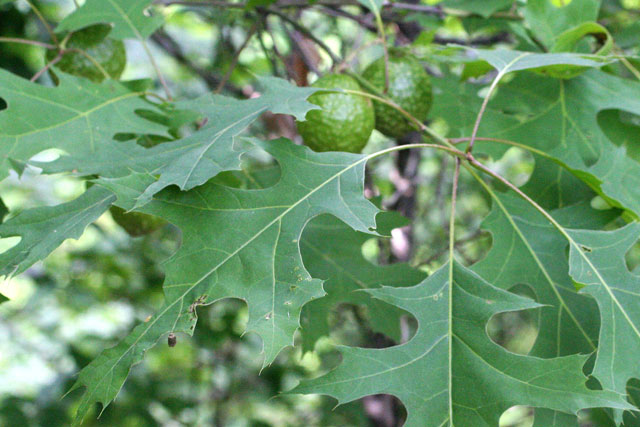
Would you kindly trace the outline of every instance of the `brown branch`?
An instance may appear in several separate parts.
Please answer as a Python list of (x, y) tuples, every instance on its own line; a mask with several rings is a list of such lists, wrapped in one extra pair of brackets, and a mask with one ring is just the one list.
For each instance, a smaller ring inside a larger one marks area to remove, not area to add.
[(306, 37), (310, 39), (325, 51), (330, 57), (334, 66), (340, 63), (341, 59), (321, 40), (315, 36), (312, 32), (285, 14), (276, 9), (272, 8), (268, 8), (264, 10), (270, 14), (276, 15), (284, 21), (290, 24), (298, 31)]
[[(212, 0), (204, 0), (200, 1), (188, 0), (156, 0), (155, 4), (166, 6), (175, 5), (214, 7), (236, 9), (244, 9), (247, 7), (247, 3), (243, 2), (236, 2)], [(360, 5), (356, 0), (321, 0), (312, 4), (307, 0), (281, 0), (273, 5), (273, 7), (282, 8), (290, 7), (295, 8), (305, 8), (317, 5), (328, 6), (333, 6), (337, 7), (351, 5)]]
[[(205, 83), (210, 90), (215, 90), (221, 82), (221, 77), (216, 74), (201, 67), (188, 58), (184, 53), (180, 45), (168, 34), (162, 29), (160, 29), (151, 36), (152, 41), (162, 48), (168, 54), (172, 57), (179, 63), (193, 73), (200, 77)], [(242, 95), (242, 89), (226, 84), (227, 89), (236, 95)]]
[(243, 43), (234, 54), (229, 69), (225, 74), (215, 90), (215, 93), (220, 93), (225, 86), (230, 77), (238, 63), (240, 54), (246, 48), (256, 32), (258, 27), (257, 20), (252, 26), (248, 33), (246, 38)]
[(41, 76), (54, 65), (61, 60), (64, 54), (64, 51), (60, 51), (57, 56), (47, 63), (46, 63), (44, 67), (37, 72), (30, 80), (31, 82), (35, 82)]
[(37, 41), (33, 40), (24, 39), (8, 37), (0, 37), (0, 42), (13, 43), (24, 44), (36, 46), (41, 47), (48, 49), (57, 49), (57, 46), (47, 43)]
[(277, 46), (276, 39), (270, 29), (268, 21), (266, 15), (262, 14), (262, 21), (263, 27), (272, 40), (272, 44), (273, 44), (272, 48), (275, 55), (280, 61), (284, 66), (287, 77), (295, 81), (296, 79), (296, 75), (295, 70), (292, 69), (289, 63), (286, 59), (281, 53)]

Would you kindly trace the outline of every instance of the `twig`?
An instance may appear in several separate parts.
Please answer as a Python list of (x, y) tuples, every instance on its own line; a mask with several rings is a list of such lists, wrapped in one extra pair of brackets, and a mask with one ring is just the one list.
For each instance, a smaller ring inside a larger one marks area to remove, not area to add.
[[(210, 90), (214, 90), (219, 84), (222, 78), (216, 75), (216, 74), (206, 70), (190, 60), (184, 53), (178, 43), (168, 34), (164, 30), (160, 29), (150, 37), (152, 40), (179, 63), (198, 76), (206, 83)], [(230, 85), (227, 83), (226, 87), (230, 89), (235, 95), (242, 95), (242, 91), (238, 88)]]
[(44, 67), (37, 72), (30, 80), (31, 82), (35, 82), (38, 78), (48, 70), (54, 65), (61, 60), (64, 54), (64, 51), (60, 51), (56, 57), (47, 63), (46, 63)]
[(312, 70), (315, 74), (320, 75), (320, 71), (314, 62), (309, 56), (302, 45), (303, 41), (303, 36), (297, 30), (289, 31), (284, 23), (283, 23), (282, 27), (292, 44), (293, 49), (297, 51), (308, 70)]
[(75, 52), (79, 53), (89, 60), (103, 75), (107, 79), (112, 79), (112, 76), (104, 69), (100, 63), (87, 52), (82, 49), (76, 48), (71, 48), (69, 49), (65, 49), (62, 51), (63, 55), (69, 52)]
[(277, 46), (276, 39), (272, 33), (268, 25), (267, 17), (263, 14), (263, 26), (265, 30), (272, 40), (273, 51), (276, 56), (284, 66), (287, 77), (291, 79), (296, 80), (296, 75), (295, 71), (290, 66), (290, 65), (286, 59), (281, 53)]
[(505, 74), (506, 75), (509, 71), (511, 71), (510, 67), (523, 57), (529, 54), (527, 53), (523, 53), (515, 58), (500, 70), (499, 71), (489, 88), (487, 94), (484, 99), (475, 121), (470, 141), (466, 151), (470, 154), (472, 152), (476, 138), (480, 123), (484, 115), (487, 106), (489, 101), (499, 82)]
[(276, 9), (270, 8), (265, 9), (267, 13), (275, 15), (292, 25), (295, 29), (311, 40), (324, 50), (328, 54), (332, 61), (332, 67), (340, 63), (341, 59), (321, 40), (315, 36), (312, 32), (285, 14)]
[[(506, 145), (517, 147), (523, 149), (551, 160), (557, 162), (556, 158), (543, 151), (537, 149), (533, 147), (510, 140), (488, 137), (476, 137), (475, 140), (478, 141), (485, 141), (494, 142)], [(464, 137), (462, 138), (453, 138), (449, 139), (449, 140), (453, 145), (472, 140), (470, 137)]]
[(38, 41), (25, 39), (6, 37), (0, 37), (0, 42), (13, 43), (25, 44), (30, 45), (41, 47), (48, 49), (56, 49), (57, 47), (55, 45)]
[[(215, 7), (237, 9), (244, 9), (247, 7), (247, 3), (243, 2), (237, 2), (210, 0), (197, 1), (179, 0), (156, 0), (155, 4), (166, 6), (175, 5), (196, 6)], [(294, 8), (307, 8), (315, 5), (332, 6), (338, 7), (348, 5), (358, 5), (359, 3), (355, 0), (321, 0), (312, 4), (307, 0), (280, 0), (272, 6), (279, 8), (293, 7)]]
[(222, 91), (238, 63), (239, 57), (242, 52), (248, 45), (250, 41), (256, 32), (258, 27), (257, 20), (252, 26), (248, 33), (246, 38), (242, 44), (234, 54), (230, 65), (228, 70), (225, 74), (215, 90), (215, 93), (219, 93)]
[(625, 56), (625, 55), (624, 51), (616, 46), (615, 45), (614, 50), (614, 51), (618, 56), (620, 60), (627, 69), (639, 80), (640, 80), (640, 71), (636, 68), (633, 65)]
[(58, 39), (51, 27), (47, 21), (39, 10), (31, 0), (25, 0), (32, 10), (36, 15), (45, 28), (49, 35), (56, 45), (58, 44)]
[(149, 59), (151, 64), (155, 71), (168, 99), (172, 101), (172, 96), (166, 81), (159, 67), (156, 62), (154, 57), (150, 50), (150, 49), (145, 39), (141, 38), (140, 37), (140, 41)]
[(328, 15), (336, 17), (343, 17), (353, 21), (357, 23), (362, 27), (370, 31), (374, 32), (378, 31), (377, 30), (376, 24), (365, 18), (365, 16), (371, 16), (370, 14), (364, 15), (355, 15), (345, 11), (336, 7), (320, 7), (319, 10)]
[(497, 43), (509, 42), (511, 39), (511, 35), (507, 32), (502, 32), (489, 36), (479, 36), (474, 38), (466, 39), (459, 38), (445, 37), (434, 35), (433, 43), (446, 45), (447, 44), (454, 44), (468, 46), (488, 46), (493, 45)]
[[(458, 239), (455, 243), (455, 247), (457, 248), (484, 236), (486, 233), (481, 230), (477, 230), (477, 231), (465, 237)], [(425, 260), (418, 263), (418, 266), (426, 265), (438, 259), (445, 253), (449, 251), (449, 247), (447, 246), (431, 256)]]
[(262, 50), (265, 56), (270, 63), (273, 75), (278, 76), (278, 69), (276, 60), (273, 57), (266, 46), (263, 39), (263, 35), (265, 30), (264, 27), (264, 21), (261, 19), (259, 20), (261, 28), (258, 34), (258, 40)]

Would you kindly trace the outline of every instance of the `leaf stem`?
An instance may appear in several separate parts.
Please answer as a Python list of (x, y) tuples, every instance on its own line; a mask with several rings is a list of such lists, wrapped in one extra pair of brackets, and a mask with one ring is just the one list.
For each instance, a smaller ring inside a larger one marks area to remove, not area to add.
[(309, 30), (294, 20), (284, 13), (272, 8), (265, 9), (267, 13), (277, 16), (284, 21), (292, 25), (295, 29), (314, 42), (328, 54), (332, 62), (332, 68), (341, 62), (341, 58), (332, 51), (331, 48), (318, 38)]
[(234, 54), (229, 68), (219, 83), (217, 88), (215, 89), (214, 93), (218, 94), (223, 90), (227, 82), (230, 78), (239, 61), (239, 57), (242, 52), (248, 45), (251, 39), (252, 39), (258, 28), (258, 20), (256, 20), (249, 31), (243, 43)]
[(107, 79), (112, 79), (112, 76), (102, 67), (100, 63), (87, 52), (85, 50), (77, 48), (71, 48), (69, 49), (65, 49), (62, 53), (64, 54), (68, 52), (75, 52), (79, 53), (89, 60), (100, 72)]
[(614, 52), (618, 55), (618, 57), (625, 67), (639, 80), (640, 80), (640, 71), (635, 67), (633, 65), (626, 57), (625, 53), (619, 47), (615, 46), (614, 48)]
[[(471, 166), (482, 171), (486, 174), (496, 179), (513, 191), (526, 201), (547, 219), (573, 246), (575, 243), (565, 230), (563, 226), (556, 221), (548, 212), (530, 197), (511, 182), (497, 173), (493, 171), (483, 164), (475, 159), (470, 153), (467, 153), (466, 158)], [(496, 197), (490, 188), (475, 172), (471, 167), (467, 168), (472, 175), (489, 193), (492, 197)]]
[(380, 37), (382, 41), (384, 64), (384, 87), (383, 92), (385, 95), (388, 91), (389, 85), (389, 53), (387, 43), (386, 35), (384, 25), (381, 15), (380, 10), (376, 6), (372, 0), (368, 0), (371, 9), (375, 17), (377, 30)]
[(44, 67), (37, 72), (30, 80), (31, 82), (35, 82), (43, 74), (62, 59), (63, 55), (63, 51), (60, 51), (57, 56), (47, 63), (46, 63)]
[(50, 36), (52, 41), (57, 45), (58, 43), (58, 39), (51, 27), (40, 11), (31, 0), (25, 0), (28, 5), (29, 5), (40, 21), (43, 25)]
[(470, 141), (467, 147), (466, 152), (471, 153), (473, 149), (480, 123), (483, 117), (486, 110), (487, 105), (499, 82), (502, 78), (506, 74), (511, 71), (511, 66), (518, 62), (522, 57), (529, 55), (529, 53), (523, 53), (515, 58), (502, 68), (497, 74), (489, 88), (488, 92), (485, 97), (482, 104), (477, 116), (473, 129)]
[(48, 49), (56, 49), (57, 47), (55, 45), (38, 41), (18, 38), (6, 37), (0, 37), (0, 42), (13, 43), (24, 44), (36, 46), (41, 47)]
[(453, 391), (452, 382), (452, 358), (451, 360), (452, 351), (453, 331), (452, 331), (453, 289), (454, 285), (453, 274), (455, 243), (455, 219), (457, 195), (459, 182), (461, 160), (459, 156), (456, 159), (451, 200), (451, 209), (449, 225), (449, 276), (448, 299), (448, 314), (449, 318), (448, 327), (448, 345), (449, 349), (448, 353), (449, 357), (448, 364), (448, 398), (449, 418), (453, 426), (453, 406), (451, 389)]
[(153, 55), (150, 50), (150, 49), (145, 39), (141, 38), (140, 37), (140, 41), (149, 59), (151, 64), (155, 71), (168, 99), (173, 100), (171, 93), (169, 89), (166, 81), (157, 64)]
[[(555, 158), (547, 153), (530, 146), (513, 141), (504, 139), (488, 137), (478, 137), (474, 139), (477, 141), (483, 141), (494, 142), (506, 145), (510, 145), (530, 152), (541, 156), (551, 160), (555, 161)], [(452, 144), (456, 144), (472, 140), (470, 137), (463, 137), (461, 138), (449, 138), (449, 140)]]

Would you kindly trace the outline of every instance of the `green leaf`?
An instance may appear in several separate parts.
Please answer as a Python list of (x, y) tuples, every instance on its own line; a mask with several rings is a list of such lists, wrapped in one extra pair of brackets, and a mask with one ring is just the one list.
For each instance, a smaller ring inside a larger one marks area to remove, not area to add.
[(572, 0), (567, 2), (568, 4), (562, 7), (554, 5), (552, 1), (548, 0), (528, 0), (523, 11), (525, 19), (535, 36), (539, 38), (542, 43), (548, 47), (552, 46), (557, 36), (568, 29), (575, 27), (585, 22), (597, 21), (601, 0)]
[(73, 201), (55, 206), (34, 208), (22, 212), (0, 225), (0, 238), (20, 236), (21, 240), (18, 244), (0, 255), (0, 275), (15, 275), (23, 272), (37, 261), (44, 259), (65, 240), (69, 238), (79, 238), (87, 226), (96, 220), (109, 208), (116, 198), (112, 193), (102, 188), (94, 186)]
[[(640, 223), (633, 223), (614, 231), (599, 231), (571, 230), (567, 232), (573, 241), (570, 247), (569, 261), (570, 265), (570, 273), (576, 282), (585, 285), (581, 291), (592, 295), (598, 303), (601, 317), (601, 324), (598, 351), (593, 373), (605, 390), (612, 390), (624, 393), (628, 382), (632, 378), (640, 378), (640, 365), (637, 358), (640, 353), (640, 277), (630, 272), (625, 263), (625, 255), (640, 237)], [(616, 421), (620, 421), (620, 414), (616, 414)]]
[[(331, 216), (324, 216), (313, 221), (306, 227), (301, 240), (301, 251), (305, 266), (313, 278), (323, 279), (326, 296), (312, 301), (304, 307), (302, 321), (303, 350), (311, 352), (316, 341), (321, 337), (329, 334), (328, 313), (340, 303), (349, 303), (366, 307), (373, 331), (382, 333), (396, 340), (400, 340), (399, 319), (403, 312), (395, 307), (380, 302), (361, 290), (384, 286), (413, 286), (424, 278), (425, 274), (401, 263), (384, 266), (374, 265), (362, 256), (362, 245), (373, 236), (365, 233), (354, 231), (347, 225)], [(377, 215), (378, 229), (382, 219), (391, 215), (385, 213)]]
[(87, 0), (82, 6), (64, 18), (57, 27), (56, 31), (74, 31), (94, 24), (105, 23), (113, 24), (113, 29), (109, 36), (116, 39), (136, 38), (141, 40), (145, 39), (155, 32), (163, 23), (163, 18), (159, 15), (150, 17), (144, 13), (154, 1), (152, 0)]
[(369, 9), (375, 13), (379, 13), (381, 8), (382, 8), (384, 1), (382, 0), (358, 0), (359, 3), (363, 6)]
[(582, 408), (604, 406), (623, 408), (630, 407), (619, 394), (605, 391), (592, 391), (586, 388), (582, 367), (588, 356), (577, 355), (551, 359), (543, 359), (513, 354), (491, 341), (486, 332), (486, 323), (497, 313), (535, 308), (538, 304), (494, 287), (456, 262), (449, 271), (448, 263), (419, 285), (408, 288), (385, 288), (368, 290), (375, 297), (406, 310), (415, 316), (419, 324), (417, 334), (406, 344), (384, 349), (340, 347), (343, 358), (342, 364), (325, 376), (302, 383), (291, 392), (328, 394), (345, 403), (367, 395), (382, 393), (397, 396), (407, 408), (408, 416), (405, 426), (438, 426), (447, 425), (496, 426), (502, 413), (511, 406), (521, 404), (552, 409), (574, 414)]
[[(293, 335), (298, 328), (301, 308), (307, 302), (324, 294), (321, 280), (311, 278), (305, 269), (300, 255), (299, 242), (304, 226), (314, 216), (326, 213), (334, 215), (358, 231), (369, 232), (376, 226), (375, 219), (378, 209), (363, 197), (364, 167), (368, 157), (346, 153), (315, 153), (306, 147), (295, 145), (286, 139), (264, 142), (250, 141), (276, 157), (282, 169), (281, 180), (272, 187), (261, 190), (243, 190), (209, 183), (187, 192), (171, 187), (158, 195), (140, 211), (167, 219), (182, 230), (182, 247), (166, 264), (165, 303), (148, 322), (140, 325), (118, 345), (105, 351), (82, 371), (74, 388), (82, 386), (87, 388), (79, 407), (76, 423), (80, 422), (94, 402), (101, 402), (104, 407), (115, 398), (131, 368), (158, 339), (169, 332), (193, 332), (197, 318), (196, 307), (225, 298), (239, 298), (247, 301), (249, 314), (247, 330), (258, 334), (264, 342), (265, 365), (271, 363), (282, 348), (293, 344)], [(135, 202), (130, 196), (148, 184), (148, 175), (133, 176), (113, 181), (110, 187), (118, 196), (117, 205), (129, 210)]]
[(507, 8), (513, 3), (512, 0), (445, 0), (442, 4), (446, 7), (456, 9), (465, 10), (482, 16), (486, 18), (498, 11)]
[(160, 144), (150, 148), (143, 148), (134, 141), (121, 142), (111, 141), (104, 143), (94, 152), (87, 156), (71, 154), (49, 164), (33, 163), (50, 173), (74, 170), (81, 175), (97, 174), (104, 178), (118, 178), (134, 173), (158, 176), (157, 181), (153, 182), (138, 195), (135, 207), (140, 207), (149, 202), (154, 194), (171, 185), (176, 185), (186, 191), (202, 184), (223, 171), (240, 169), (240, 157), (243, 150), (234, 151), (234, 139), (265, 112), (270, 111), (276, 114), (291, 114), (301, 121), (309, 110), (318, 108), (305, 100), (317, 89), (309, 88), (299, 88), (282, 79), (266, 77), (258, 81), (264, 92), (261, 97), (244, 100), (209, 94), (195, 100), (175, 103), (177, 109), (195, 111), (206, 119), (206, 125), (192, 135), (181, 139)]
[[(609, 63), (613, 60), (603, 56), (592, 54), (581, 54), (564, 52), (561, 50), (555, 53), (546, 53), (542, 54), (503, 49), (488, 50), (474, 49), (464, 49), (472, 52), (480, 58), (488, 62), (503, 75), (513, 72), (530, 69), (535, 69), (542, 72), (549, 69), (561, 71), (567, 69), (571, 69), (587, 67), (593, 67), (597, 68)], [(598, 27), (600, 25), (592, 24)]]
[[(512, 82), (501, 87), (495, 97), (490, 102), (479, 129), (478, 136), (504, 139), (525, 145), (541, 152), (582, 180), (611, 203), (640, 215), (640, 164), (627, 156), (625, 148), (616, 146), (624, 141), (610, 141), (598, 124), (597, 117), (601, 111), (617, 109), (640, 115), (640, 84), (592, 69), (581, 76), (566, 81), (540, 77), (530, 73), (519, 74)], [(469, 136), (481, 101), (477, 96), (477, 87), (469, 85), (465, 89), (446, 82), (438, 88), (449, 92), (437, 98), (432, 116), (445, 118), (449, 123), (455, 123), (455, 129), (459, 135)], [(499, 158), (509, 146), (479, 140), (473, 149)]]
[[(507, 290), (519, 284), (529, 285), (536, 296), (536, 301), (542, 305), (538, 310), (538, 336), (531, 353), (535, 356), (548, 358), (580, 353), (590, 353), (595, 352), (599, 325), (597, 305), (591, 297), (578, 293), (569, 274), (569, 266), (565, 254), (567, 239), (527, 202), (513, 195), (494, 192), (493, 210), (483, 223), (483, 227), (491, 232), (493, 237), (493, 246), (485, 258), (473, 266), (473, 271), (492, 284)], [(591, 209), (588, 202), (578, 204), (550, 212), (561, 225), (576, 228), (598, 229), (615, 219), (619, 210), (597, 211)]]
[(153, 105), (141, 98), (143, 92), (133, 92), (115, 81), (106, 81), (101, 84), (92, 83), (88, 80), (60, 73), (60, 85), (56, 87), (45, 87), (16, 76), (4, 70), (0, 70), (0, 94), (9, 106), (0, 113), (0, 179), (6, 177), (16, 161), (25, 163), (33, 156), (47, 149), (56, 148), (80, 156), (84, 155), (91, 156), (105, 141), (109, 141), (117, 133), (149, 133), (164, 134), (165, 130), (162, 126), (148, 121), (135, 114), (137, 109), (154, 109)]
[(575, 415), (566, 414), (541, 408), (536, 408), (535, 411), (534, 422), (533, 427), (578, 427), (578, 421)]

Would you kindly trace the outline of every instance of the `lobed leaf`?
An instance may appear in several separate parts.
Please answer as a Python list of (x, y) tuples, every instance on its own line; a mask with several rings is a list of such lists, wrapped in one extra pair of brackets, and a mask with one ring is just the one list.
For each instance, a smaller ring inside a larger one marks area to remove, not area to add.
[(78, 198), (70, 202), (54, 206), (34, 208), (22, 212), (0, 225), (0, 238), (20, 236), (21, 240), (17, 245), (0, 254), (0, 275), (11, 275), (20, 274), (37, 261), (44, 259), (65, 240), (69, 238), (79, 238), (87, 226), (95, 221), (109, 208), (116, 198), (111, 192), (99, 187), (91, 187)]
[[(567, 232), (572, 239), (569, 253), (570, 273), (576, 282), (585, 285), (581, 292), (591, 294), (596, 300), (600, 309), (601, 323), (598, 351), (593, 373), (605, 389), (625, 393), (627, 382), (632, 378), (640, 378), (640, 364), (637, 359), (640, 352), (640, 277), (629, 271), (625, 263), (625, 255), (640, 237), (640, 223), (635, 222), (614, 231), (571, 230)], [(621, 413), (616, 413), (616, 421), (621, 421)]]
[[(473, 266), (472, 270), (494, 285), (507, 290), (519, 284), (528, 285), (536, 296), (536, 301), (542, 305), (537, 311), (539, 333), (531, 353), (535, 356), (548, 358), (580, 353), (593, 353), (596, 349), (599, 326), (598, 319), (598, 310), (594, 299), (577, 291), (569, 274), (569, 265), (565, 254), (567, 239), (527, 202), (513, 195), (494, 192), (493, 209), (483, 223), (483, 227), (492, 233), (493, 246), (484, 259)], [(588, 201), (549, 212), (561, 225), (576, 228), (600, 229), (617, 217), (619, 212), (615, 210), (597, 211), (590, 208)]]
[[(307, 302), (324, 294), (321, 280), (312, 279), (302, 263), (299, 246), (302, 231), (309, 220), (320, 214), (332, 214), (358, 231), (372, 233), (378, 209), (363, 197), (365, 156), (346, 153), (314, 153), (309, 149), (284, 140), (265, 142), (250, 140), (277, 158), (282, 170), (281, 178), (274, 186), (260, 190), (246, 190), (222, 186), (212, 182), (186, 192), (172, 187), (159, 194), (141, 211), (165, 218), (180, 228), (183, 234), (182, 246), (166, 264), (165, 303), (149, 321), (136, 327), (131, 334), (115, 347), (107, 350), (82, 370), (74, 387), (86, 387), (76, 418), (77, 424), (95, 402), (101, 402), (104, 408), (115, 398), (131, 368), (160, 337), (171, 332), (192, 333), (197, 319), (196, 306), (227, 298), (239, 298), (247, 301), (249, 314), (247, 330), (258, 334), (264, 342), (265, 365), (272, 362), (281, 349), (293, 344), (293, 335), (298, 328), (301, 308)], [(117, 205), (128, 209), (136, 202), (129, 196), (148, 185), (148, 175), (132, 176), (108, 183), (112, 191), (118, 195)]]
[(131, 90), (116, 81), (106, 81), (101, 84), (97, 84), (85, 79), (59, 73), (60, 83), (59, 87), (46, 87), (26, 80), (0, 69), (0, 95), (8, 105), (7, 109), (0, 111), (0, 179), (7, 176), (11, 168), (19, 170), (15, 163), (26, 163), (32, 156), (48, 149), (55, 148), (82, 157), (90, 157), (117, 133), (128, 133), (165, 134), (165, 128), (138, 116), (135, 111), (141, 109), (153, 110), (155, 106), (141, 98), (145, 93)]
[[(373, 330), (384, 334), (395, 340), (400, 340), (399, 321), (403, 311), (377, 300), (363, 290), (384, 286), (413, 286), (425, 278), (425, 274), (402, 263), (383, 266), (375, 265), (364, 258), (362, 252), (362, 245), (371, 238), (370, 234), (354, 231), (347, 225), (333, 217), (325, 216), (316, 219), (306, 226), (301, 241), (301, 251), (305, 266), (312, 277), (323, 279), (326, 295), (310, 302), (303, 309), (302, 324), (303, 350), (311, 351), (319, 337), (329, 335), (330, 329), (327, 317), (331, 310), (341, 303), (348, 303), (366, 307)], [(380, 213), (377, 218), (379, 230), (381, 221), (392, 215), (388, 213)]]
[(150, 17), (145, 13), (154, 0), (87, 0), (82, 6), (64, 18), (57, 27), (56, 31), (74, 31), (92, 25), (102, 23), (108, 23), (114, 25), (109, 37), (117, 39), (137, 38), (141, 40), (145, 39), (155, 32), (163, 23), (163, 17), (159, 15)]
[[(612, 204), (629, 210), (640, 216), (640, 163), (626, 155), (626, 148), (615, 145), (600, 128), (597, 118), (600, 112), (613, 109), (640, 115), (640, 84), (599, 71), (593, 70), (570, 80), (558, 80), (527, 73), (519, 74), (509, 83), (500, 88), (494, 99), (490, 102), (479, 129), (478, 136), (503, 139), (518, 143), (542, 153), (583, 181)], [(458, 134), (469, 136), (481, 101), (476, 95), (477, 87), (454, 87), (451, 82), (443, 80), (436, 91), (442, 93), (434, 107), (433, 117), (442, 117), (455, 124)], [(474, 149), (499, 158), (509, 146), (479, 140)], [(540, 186), (552, 184), (547, 178)]]
[(455, 263), (446, 265), (417, 286), (406, 288), (384, 288), (368, 290), (375, 297), (408, 311), (418, 319), (419, 326), (415, 336), (405, 344), (384, 349), (339, 347), (344, 361), (335, 370), (317, 379), (304, 381), (290, 392), (297, 393), (323, 393), (334, 397), (342, 404), (367, 395), (382, 393), (397, 396), (407, 408), (408, 416), (405, 426), (432, 426), (455, 425), (496, 426), (503, 412), (513, 405), (520, 404), (546, 408), (573, 414), (584, 408), (604, 406), (626, 409), (630, 407), (619, 394), (607, 391), (593, 391), (586, 388), (582, 367), (588, 356), (577, 355), (548, 359), (513, 354), (491, 341), (486, 332), (486, 323), (496, 313), (540, 307), (536, 303), (494, 287), (463, 266)]
[(136, 195), (134, 207), (138, 208), (149, 202), (156, 193), (171, 185), (176, 185), (183, 190), (188, 190), (203, 184), (223, 171), (240, 169), (241, 149), (234, 151), (234, 139), (265, 112), (270, 111), (277, 114), (290, 114), (302, 121), (309, 110), (318, 108), (305, 100), (317, 89), (309, 88), (299, 88), (282, 79), (266, 77), (260, 79), (260, 85), (266, 89), (260, 97), (246, 100), (238, 100), (223, 96), (209, 94), (192, 101), (176, 102), (176, 108), (196, 112), (207, 122), (201, 129), (187, 137), (146, 148), (140, 146), (134, 141), (108, 141), (100, 145), (96, 151), (86, 155), (73, 153), (49, 164), (37, 163), (45, 172), (52, 173), (73, 170), (82, 175), (96, 174), (103, 178), (121, 178), (131, 174), (146, 174), (159, 177)]

